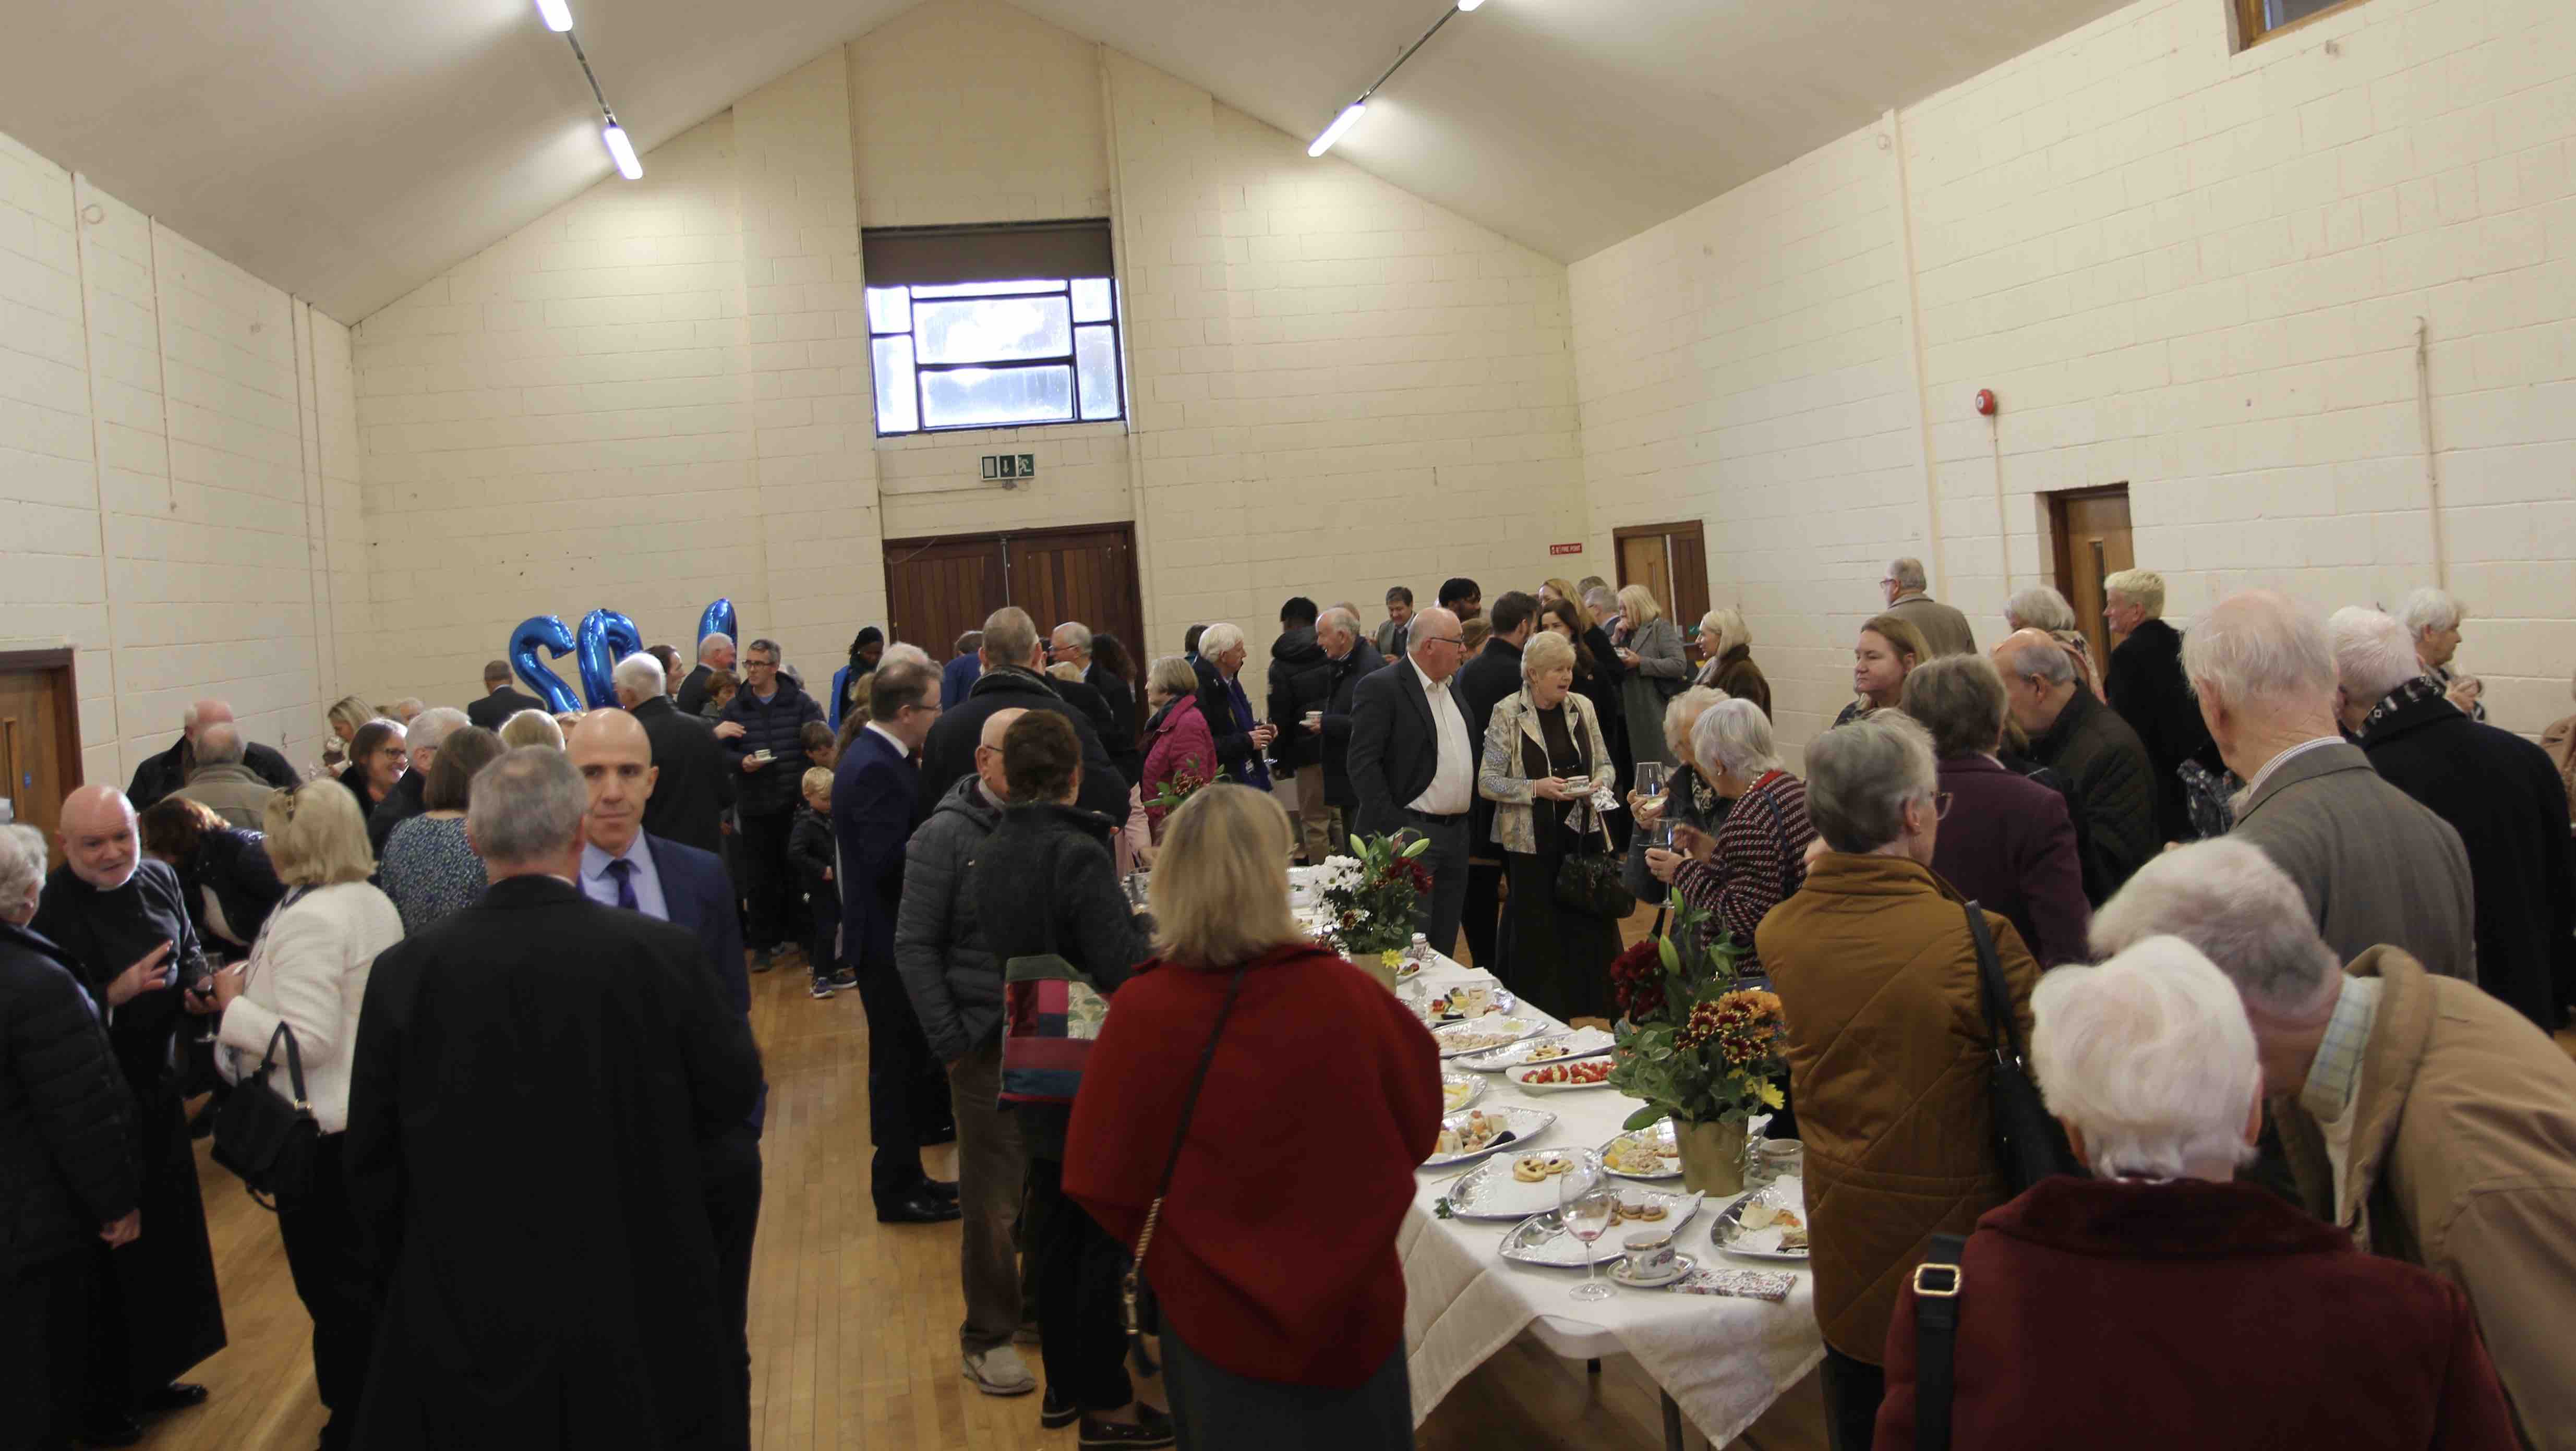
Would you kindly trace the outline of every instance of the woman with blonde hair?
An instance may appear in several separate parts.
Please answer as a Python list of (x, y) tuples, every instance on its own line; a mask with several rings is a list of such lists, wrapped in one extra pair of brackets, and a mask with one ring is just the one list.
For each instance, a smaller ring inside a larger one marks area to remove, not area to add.
[[(1271, 795), (1231, 783), (1203, 789), (1173, 815), (1152, 890), (1157, 955), (1124, 984), (1086, 1062), (1063, 1167), (1063, 1190), (1136, 1254), (1136, 1275), (1151, 1286), (1161, 1307), (1165, 1386), (1181, 1448), (1280, 1448), (1331, 1445), (1342, 1451), (1399, 1451), (1415, 1444), (1404, 1342), (1404, 1276), (1394, 1241), (1417, 1191), (1415, 1168), (1434, 1146), (1443, 1109), (1436, 1050), (1422, 1024), (1375, 980), (1305, 937), (1288, 909), (1289, 818)], [(1281, 1075), (1277, 1063), (1332, 1062), (1329, 1074)]]
[(530, 708), (515, 713), (504, 721), (498, 733), (501, 742), (506, 749), (515, 749), (527, 746), (544, 746), (558, 750), (563, 750), (565, 739), (563, 729), (554, 717), (541, 709)]
[(1520, 659), (1524, 688), (1496, 704), (1484, 739), (1477, 782), (1480, 796), (1493, 803), (1491, 837), (1502, 849), (1509, 900), (1500, 924), (1494, 972), (1523, 999), (1563, 1021), (1609, 1015), (1607, 965), (1621, 949), (1618, 923), (1567, 908), (1555, 896), (1556, 877), (1570, 854), (1610, 852), (1599, 801), (1614, 799), (1607, 742), (1591, 702), (1573, 688), (1576, 646), (1550, 630), (1532, 633)]
[(1581, 601), (1573, 584), (1561, 578), (1552, 577), (1544, 581), (1538, 594), (1539, 603), (1543, 606), (1562, 600), (1580, 605)]
[[(273, 794), (262, 816), (270, 862), (289, 891), (265, 922), (248, 961), (214, 974), (210, 989), (219, 1019), (216, 1054), (218, 1070), (234, 1083), (262, 1077), (277, 1094), (306, 1103), (321, 1133), (308, 1185), (278, 1194), (278, 1221), (291, 1277), (311, 1317), (316, 1387), (330, 1415), (320, 1441), (327, 1451), (352, 1445), (377, 1324), (372, 1277), (346, 1187), (342, 1161), (352, 1060), (369, 973), (377, 954), (402, 939), (403, 927), (394, 904), (367, 880), (375, 868), (365, 822), (350, 793), (327, 781)], [(287, 1047), (290, 1037), (303, 1082), (296, 1086)]]
[(1739, 608), (1727, 606), (1710, 609), (1699, 624), (1698, 645), (1706, 662), (1695, 683), (1715, 688), (1731, 698), (1750, 700), (1767, 718), (1771, 712), (1771, 695), (1766, 676), (1750, 657), (1751, 633)]
[(1690, 684), (1687, 660), (1678, 628), (1664, 616), (1652, 592), (1643, 585), (1629, 585), (1617, 592), (1622, 616), (1611, 637), (1627, 673), (1621, 686), (1631, 748), (1637, 761), (1658, 760), (1670, 765), (1674, 758), (1664, 740), (1662, 726), (1666, 702)]
[(1854, 701), (1845, 707), (1832, 724), (1842, 727), (1874, 711), (1898, 705), (1906, 677), (1918, 665), (1933, 657), (1922, 635), (1913, 624), (1900, 615), (1889, 613), (1875, 616), (1861, 627), (1854, 650)]
[(349, 695), (335, 702), (325, 714), (331, 735), (325, 740), (321, 768), (324, 773), (336, 773), (349, 759), (348, 746), (360, 728), (378, 715), (376, 709), (361, 697)]

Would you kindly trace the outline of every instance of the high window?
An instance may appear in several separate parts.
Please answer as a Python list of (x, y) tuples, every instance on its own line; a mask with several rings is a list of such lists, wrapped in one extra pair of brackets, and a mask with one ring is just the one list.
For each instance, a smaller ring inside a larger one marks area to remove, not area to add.
[(2294, 28), (2306, 21), (2329, 12), (2344, 9), (2362, 0), (2230, 0), (2238, 9), (2242, 45), (2247, 46)]
[(885, 436), (944, 430), (1115, 420), (1124, 416), (1118, 341), (1119, 316), (1106, 221), (1014, 227), (874, 230), (864, 236), (867, 305), (874, 361), (878, 434)]

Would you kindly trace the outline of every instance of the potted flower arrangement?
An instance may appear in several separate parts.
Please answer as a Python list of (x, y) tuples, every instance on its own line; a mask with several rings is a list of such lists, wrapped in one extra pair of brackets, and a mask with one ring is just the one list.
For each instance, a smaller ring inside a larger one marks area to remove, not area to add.
[(1418, 861), (1429, 845), (1426, 837), (1399, 844), (1397, 836), (1350, 837), (1352, 857), (1328, 859), (1320, 887), (1325, 910), (1324, 936), (1331, 946), (1392, 989), (1412, 935), (1416, 900), (1431, 887), (1430, 872)]
[(1738, 986), (1736, 963), (1743, 951), (1723, 932), (1700, 945), (1707, 914), (1691, 907), (1675, 892), (1668, 903), (1669, 931), (1634, 945), (1613, 962), (1611, 974), (1622, 1017), (1617, 1028), (1611, 1084), (1645, 1104), (1628, 1118), (1626, 1128), (1642, 1129), (1669, 1115), (1674, 1122), (1686, 1187), (1699, 1192), (1732, 1193), (1743, 1189), (1743, 1159), (1749, 1119), (1757, 1112), (1781, 1107), (1782, 1095), (1773, 1080), (1785, 1069), (1786, 1026), (1776, 994)]

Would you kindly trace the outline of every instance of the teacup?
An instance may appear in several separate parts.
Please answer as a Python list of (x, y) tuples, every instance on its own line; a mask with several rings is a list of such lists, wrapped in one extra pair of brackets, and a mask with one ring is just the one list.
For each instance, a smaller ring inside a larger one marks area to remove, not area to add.
[(1674, 1267), (1677, 1257), (1671, 1233), (1666, 1230), (1630, 1235), (1623, 1242), (1623, 1261), (1627, 1277), (1639, 1280), (1651, 1280), (1667, 1273)]

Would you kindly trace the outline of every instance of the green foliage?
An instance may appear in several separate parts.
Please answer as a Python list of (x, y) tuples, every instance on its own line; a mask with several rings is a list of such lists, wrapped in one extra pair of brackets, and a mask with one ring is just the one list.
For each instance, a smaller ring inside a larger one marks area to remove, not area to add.
[(1668, 1115), (1680, 1124), (1739, 1120), (1778, 1104), (1771, 1078), (1781, 1070), (1777, 999), (1768, 994), (1739, 992), (1737, 964), (1744, 951), (1721, 931), (1707, 938), (1708, 914), (1689, 905), (1674, 891), (1667, 903), (1669, 928), (1650, 955), (1632, 950), (1614, 964), (1613, 974), (1629, 1012), (1618, 1025), (1611, 1084), (1645, 1104), (1628, 1118), (1628, 1128), (1642, 1128)]

